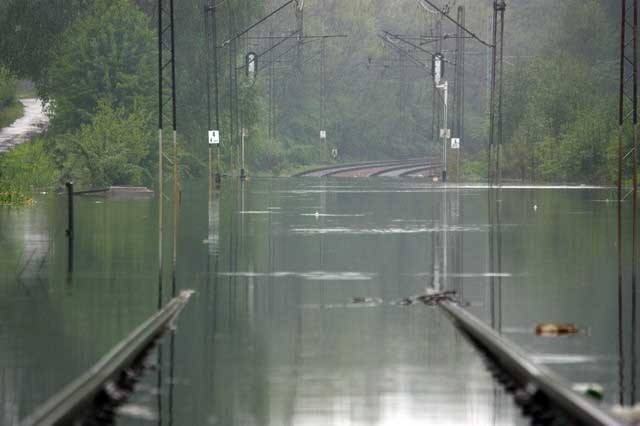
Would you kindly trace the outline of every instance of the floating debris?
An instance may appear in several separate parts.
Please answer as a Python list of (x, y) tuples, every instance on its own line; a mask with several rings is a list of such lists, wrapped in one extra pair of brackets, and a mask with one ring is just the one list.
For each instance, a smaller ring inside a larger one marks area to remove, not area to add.
[(536, 334), (542, 336), (558, 336), (565, 335), (574, 334), (578, 333), (578, 328), (574, 324), (566, 323), (541, 323), (536, 326), (535, 331)]
[(442, 302), (447, 301), (454, 301), (454, 296), (456, 295), (456, 291), (446, 291), (442, 292), (430, 292), (426, 294), (422, 295), (415, 296), (408, 298), (402, 298), (391, 303), (395, 305), (406, 306), (410, 306), (418, 302), (422, 302), (424, 304), (428, 306), (433, 306), (437, 305)]
[(597, 400), (602, 400), (604, 393), (604, 389), (601, 385), (594, 383), (577, 383), (572, 386), (573, 390), (584, 395), (588, 396)]
[(416, 301), (410, 298), (404, 298), (393, 302), (393, 304), (398, 305), (405, 306), (409, 306), (414, 304), (415, 302)]
[(454, 301), (453, 297), (456, 295), (456, 291), (446, 291), (442, 292), (436, 292), (418, 296), (416, 300), (421, 302), (428, 306), (433, 306), (437, 305), (442, 302), (447, 301)]
[(381, 305), (383, 303), (382, 299), (378, 298), (363, 297), (359, 296), (356, 296), (351, 298), (349, 303), (352, 305), (358, 305), (377, 306)]
[(637, 404), (631, 407), (626, 407), (618, 405), (612, 407), (612, 412), (616, 415), (625, 420), (633, 424), (637, 424), (640, 420), (640, 404)]

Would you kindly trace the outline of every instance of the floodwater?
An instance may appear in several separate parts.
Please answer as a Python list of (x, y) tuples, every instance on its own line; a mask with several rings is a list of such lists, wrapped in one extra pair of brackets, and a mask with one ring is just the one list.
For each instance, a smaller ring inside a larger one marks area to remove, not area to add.
[[(489, 221), (487, 188), (472, 186), (446, 189), (412, 180), (327, 180), (313, 179), (259, 179), (226, 185), (209, 200), (206, 182), (185, 183), (178, 236), (175, 290), (192, 289), (197, 291), (177, 322), (176, 329), (150, 357), (155, 365), (144, 377), (131, 401), (119, 411), (117, 424), (240, 425), (497, 425), (528, 424), (508, 395), (486, 370), (482, 358), (439, 309), (418, 303), (405, 307), (397, 301), (435, 290), (456, 289), (471, 311), (572, 383), (599, 383), (605, 388), (604, 405), (635, 402), (636, 355), (631, 345), (631, 299), (626, 281), (622, 331), (618, 328), (616, 213), (613, 191), (608, 189), (512, 187), (498, 194), (499, 215)], [(0, 209), (0, 424), (12, 425), (99, 359), (105, 352), (158, 308), (157, 204), (155, 199), (109, 199), (85, 196), (77, 199), (73, 263), (67, 256), (65, 197), (42, 195), (34, 208)], [(163, 299), (171, 298), (172, 209), (167, 201)], [(533, 330), (539, 322), (570, 322), (581, 328), (577, 336), (537, 337)]]

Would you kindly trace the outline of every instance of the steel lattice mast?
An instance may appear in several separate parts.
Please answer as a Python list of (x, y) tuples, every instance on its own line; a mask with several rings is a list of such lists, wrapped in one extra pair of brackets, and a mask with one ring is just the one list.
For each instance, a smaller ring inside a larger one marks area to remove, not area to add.
[[(624, 344), (623, 333), (625, 320), (623, 307), (624, 293), (624, 265), (623, 215), (622, 206), (628, 196), (632, 195), (632, 235), (631, 278), (632, 327), (630, 347), (635, 355), (636, 297), (637, 263), (638, 251), (637, 237), (638, 231), (638, 213), (637, 196), (638, 182), (637, 178), (638, 158), (638, 57), (637, 53), (638, 11), (638, 0), (621, 0), (620, 57), (619, 113), (618, 122), (619, 127), (618, 148), (617, 209), (618, 281), (618, 312), (620, 369), (619, 373), (620, 389), (620, 404), (625, 404), (624, 359)], [(632, 169), (632, 189), (624, 195), (624, 170)], [(632, 133), (632, 143), (629, 149), (627, 132), (630, 128)], [(635, 403), (635, 386), (631, 386), (631, 403)], [(635, 381), (635, 365), (632, 361), (630, 375)]]
[[(173, 283), (172, 294), (175, 295), (176, 252), (178, 208), (177, 204), (178, 180), (176, 99), (175, 37), (174, 0), (158, 0), (158, 126), (159, 130), (158, 147), (158, 206), (159, 212), (158, 223), (159, 289), (158, 302), (162, 307), (162, 280), (163, 258), (163, 194), (163, 137), (164, 123), (167, 118), (171, 122), (173, 134), (174, 159), (174, 235), (172, 265), (173, 275)], [(171, 107), (171, 115), (165, 115), (165, 108), (169, 103)], [(165, 53), (169, 54), (165, 60)]]

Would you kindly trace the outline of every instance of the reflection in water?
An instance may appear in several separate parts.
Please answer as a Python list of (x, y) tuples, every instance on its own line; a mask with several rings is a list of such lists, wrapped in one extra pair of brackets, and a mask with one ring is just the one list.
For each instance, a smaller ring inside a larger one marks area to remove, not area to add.
[(487, 208), (488, 212), (489, 232), (489, 251), (488, 255), (489, 261), (489, 285), (490, 297), (489, 295), (490, 323), (493, 329), (501, 333), (502, 329), (502, 243), (501, 216), (501, 187), (491, 185), (487, 191), (488, 197)]
[[(329, 185), (316, 192), (306, 192), (311, 183), (304, 180), (257, 180), (225, 187), (206, 198), (206, 182), (185, 192), (181, 220), (178, 284), (198, 292), (178, 322), (172, 350), (168, 335), (158, 364), (161, 374), (148, 377), (131, 404), (161, 414), (159, 424), (244, 424), (248, 425), (313, 424), (525, 424), (508, 396), (496, 386), (475, 351), (437, 310), (420, 304), (402, 306), (391, 302), (423, 293), (428, 285), (457, 289), (478, 316), (501, 318), (502, 332), (573, 382), (603, 383), (607, 404), (617, 398), (616, 295), (607, 284), (615, 274), (615, 247), (608, 244), (607, 232), (615, 222), (612, 205), (592, 201), (608, 197), (604, 190), (502, 190), (494, 226), (487, 220), (486, 189), (449, 187), (446, 197), (441, 187), (399, 182), (374, 181)], [(1, 421), (9, 425), (80, 373), (156, 309), (156, 247), (156, 200), (137, 203), (107, 201), (100, 205), (79, 200), (73, 292), (66, 290), (66, 242), (63, 235), (54, 236), (49, 260), (45, 263), (42, 289), (14, 284), (17, 260), (22, 253), (24, 216), (0, 210), (0, 246), (6, 255), (0, 261), (2, 275), (0, 321)], [(563, 339), (537, 338), (531, 331), (538, 321), (564, 321), (578, 324), (586, 332)], [(40, 215), (46, 224), (32, 234), (47, 234), (64, 222), (64, 215), (44, 201), (24, 214)], [(625, 382), (630, 385), (630, 299), (625, 298)], [(430, 232), (291, 232), (295, 229), (392, 230), (427, 228)], [(503, 305), (497, 298), (487, 305), (490, 277), (502, 290)], [(487, 238), (491, 231), (495, 255), (488, 263)], [(122, 416), (117, 424), (141, 424), (142, 420)], [(244, 214), (240, 211), (273, 211), (279, 214)], [(496, 237), (510, 224), (500, 247)], [(540, 209), (534, 213), (530, 197), (535, 197)], [(374, 303), (352, 304), (356, 296)]]

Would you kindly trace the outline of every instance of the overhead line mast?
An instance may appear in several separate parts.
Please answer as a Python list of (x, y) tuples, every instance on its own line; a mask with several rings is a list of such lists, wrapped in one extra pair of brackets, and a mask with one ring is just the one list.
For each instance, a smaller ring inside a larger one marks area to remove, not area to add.
[[(619, 111), (617, 202), (617, 238), (618, 260), (618, 321), (619, 333), (618, 337), (620, 366), (619, 370), (620, 404), (628, 403), (632, 404), (636, 403), (635, 387), (636, 367), (635, 363), (631, 361), (631, 371), (629, 375), (632, 381), (630, 400), (626, 402), (625, 369), (624, 308), (624, 258), (623, 247), (625, 243), (623, 239), (623, 201), (632, 194), (632, 223), (631, 276), (631, 319), (632, 327), (630, 346), (632, 353), (631, 360), (635, 359), (636, 344), (635, 337), (637, 321), (636, 312), (637, 273), (638, 253), (638, 202), (637, 198), (638, 186), (638, 67), (638, 0), (621, 0), (620, 56)], [(627, 194), (623, 194), (624, 180), (624, 170), (629, 168), (629, 158), (631, 158), (632, 180), (632, 188)], [(630, 125), (632, 133), (632, 147), (628, 151), (625, 134)]]
[[(158, 296), (158, 307), (162, 306), (163, 293), (162, 276), (163, 254), (163, 179), (163, 131), (165, 118), (170, 118), (173, 130), (174, 162), (174, 235), (172, 266), (172, 294), (175, 295), (176, 262), (178, 199), (178, 180), (177, 171), (178, 167), (177, 152), (177, 125), (176, 100), (175, 38), (174, 0), (158, 0), (158, 126), (159, 130), (158, 151), (158, 207), (159, 211), (158, 222), (159, 287)], [(165, 117), (164, 106), (171, 103), (171, 116)], [(169, 59), (165, 61), (164, 56), (165, 50), (169, 50)], [(169, 23), (165, 25), (163, 18), (169, 18)]]

